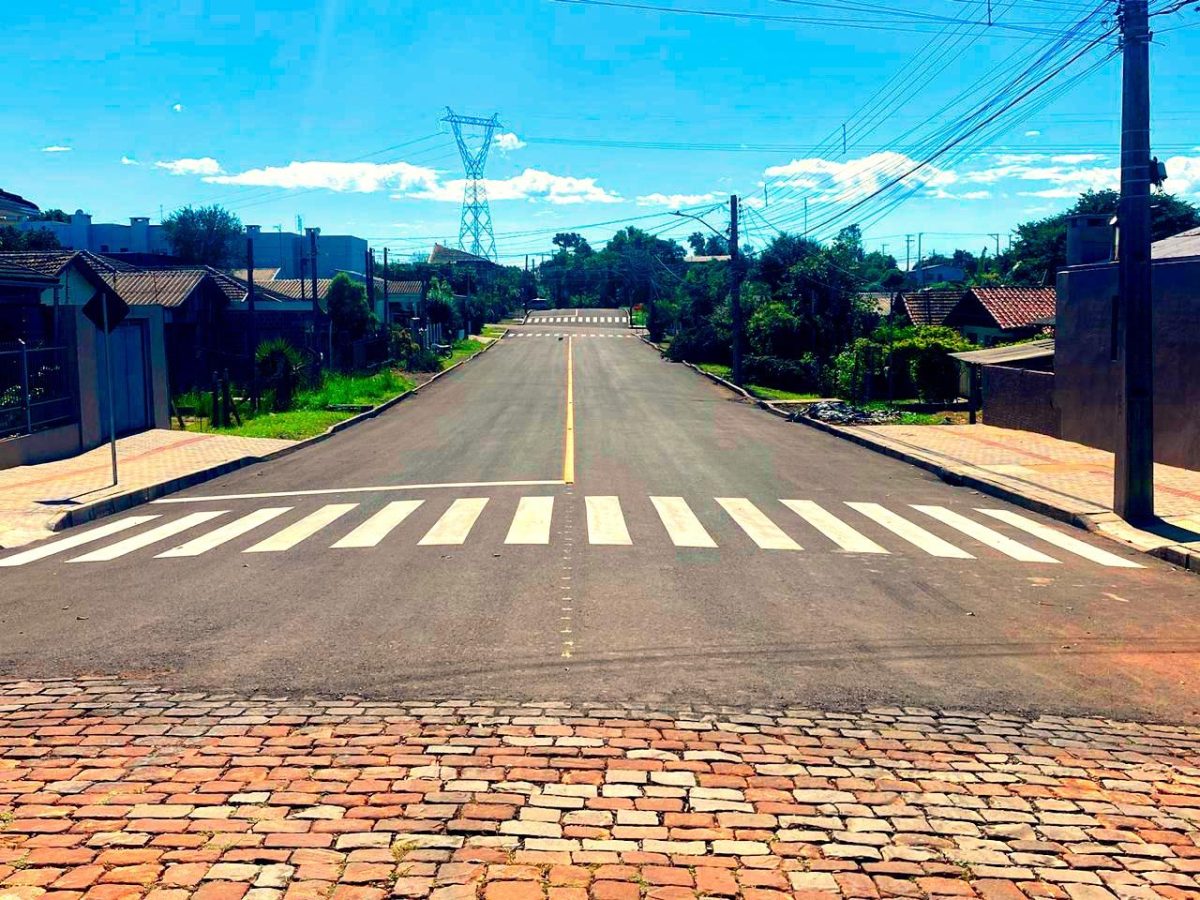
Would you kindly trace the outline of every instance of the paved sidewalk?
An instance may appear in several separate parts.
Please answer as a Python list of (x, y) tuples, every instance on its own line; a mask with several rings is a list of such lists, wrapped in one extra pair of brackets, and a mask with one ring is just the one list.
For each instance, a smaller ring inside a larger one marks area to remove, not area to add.
[(249, 438), (156, 429), (118, 440), (119, 485), (111, 485), (110, 448), (108, 444), (72, 458), (35, 465), (0, 470), (0, 548), (16, 547), (47, 536), (61, 518), (75, 508), (142, 490), (248, 457), (260, 457), (296, 443), (292, 441)]
[[(1104, 533), (1151, 553), (1173, 548), (1192, 551), (1200, 562), (1200, 472), (1162, 465), (1156, 465), (1156, 510), (1163, 522), (1144, 531), (1131, 528), (1112, 513), (1113, 461), (1112, 453), (1038, 434), (981, 425), (824, 427), (830, 430), (900, 455), (960, 474), (980, 478)], [(1181, 554), (1159, 553), (1182, 565), (1185, 561)]]
[(844, 715), (797, 709), (766, 711), (693, 710), (667, 717), (636, 706), (581, 711), (564, 705), (456, 701), (412, 703), (301, 700), (169, 692), (141, 683), (100, 680), (0, 683), (0, 900), (383, 900), (387, 897), (445, 900), (686, 900), (702, 897), (786, 900), (824, 896), (979, 897), (987, 900), (1197, 897), (1200, 892), (1200, 729), (1053, 717), (1030, 721), (1011, 716), (894, 708)]

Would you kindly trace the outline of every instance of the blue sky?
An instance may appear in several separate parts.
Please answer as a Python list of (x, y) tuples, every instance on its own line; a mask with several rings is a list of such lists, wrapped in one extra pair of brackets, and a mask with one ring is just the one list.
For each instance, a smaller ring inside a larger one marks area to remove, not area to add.
[[(869, 245), (904, 257), (905, 233), (925, 232), (924, 250), (984, 246), (1025, 219), (1059, 210), (1081, 189), (1114, 185), (1121, 67), (1110, 61), (1045, 108), (1020, 117), (969, 155), (942, 159), (904, 183), (909, 200), (888, 210), (873, 204), (846, 211), (919, 154), (905, 131), (936, 128), (957, 118), (930, 115), (1012, 53), (1023, 59), (1095, 4), (1081, 0), (993, 0), (997, 27), (977, 26), (988, 0), (630, 0), (644, 5), (778, 18), (732, 18), (547, 0), (456, 0), (452, 2), (161, 0), (42, 0), (35, 6), (5, 3), (0, 19), (10, 60), (19, 60), (1, 117), (0, 186), (48, 207), (89, 210), (99, 221), (121, 221), (189, 204), (220, 202), (251, 224), (294, 230), (296, 215), (330, 233), (356, 233), (403, 256), (457, 235), (463, 171), (451, 136), (439, 121), (447, 105), (462, 113), (500, 116), (505, 128), (487, 169), (498, 250), (510, 262), (548, 249), (553, 231), (642, 215), (641, 225), (683, 238), (694, 225), (667, 217), (672, 209), (712, 205), (736, 191), (753, 206), (745, 228), (759, 244), (772, 232), (766, 223), (803, 228), (802, 196), (809, 197), (810, 221), (831, 228), (863, 220)], [(1172, 173), (1167, 188), (1200, 202), (1200, 86), (1188, 66), (1200, 50), (1200, 12), (1183, 12), (1155, 19), (1154, 74), (1155, 146)], [(865, 134), (863, 104), (892, 84)], [(852, 123), (845, 155), (838, 134), (843, 122)], [(605, 225), (586, 232), (599, 241), (614, 229)]]

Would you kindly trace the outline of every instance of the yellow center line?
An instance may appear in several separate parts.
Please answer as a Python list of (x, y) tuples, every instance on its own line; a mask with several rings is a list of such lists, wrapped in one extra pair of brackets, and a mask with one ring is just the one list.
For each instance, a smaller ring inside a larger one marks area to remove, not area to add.
[(575, 453), (573, 395), (573, 338), (568, 337), (567, 344), (566, 416), (563, 472), (562, 481), (569, 485), (574, 483), (574, 457)]

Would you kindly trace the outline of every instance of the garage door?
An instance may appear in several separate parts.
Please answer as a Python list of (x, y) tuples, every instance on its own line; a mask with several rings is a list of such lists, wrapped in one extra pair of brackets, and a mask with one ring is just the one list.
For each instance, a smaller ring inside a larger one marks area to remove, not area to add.
[[(147, 330), (143, 321), (124, 321), (110, 334), (108, 343), (113, 357), (112, 374), (116, 435), (121, 436), (146, 430), (151, 425), (148, 368)], [(105, 342), (101, 335), (99, 342), (97, 381), (100, 399), (102, 433), (105, 440), (109, 438), (109, 399), (107, 394)]]

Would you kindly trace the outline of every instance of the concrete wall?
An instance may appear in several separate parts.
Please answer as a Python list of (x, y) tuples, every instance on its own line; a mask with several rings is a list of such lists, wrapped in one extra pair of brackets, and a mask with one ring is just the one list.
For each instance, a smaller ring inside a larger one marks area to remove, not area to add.
[(983, 421), (990, 426), (1028, 431), (1059, 437), (1061, 428), (1059, 411), (1054, 403), (1055, 373), (1000, 366), (981, 366)]
[[(1121, 364), (1113, 358), (1114, 345), (1119, 346), (1113, 331), (1118, 272), (1116, 264), (1101, 264), (1064, 269), (1058, 276), (1055, 402), (1061, 413), (1061, 436), (1065, 439), (1112, 451), (1114, 435), (1121, 426), (1119, 399)], [(1155, 457), (1158, 462), (1200, 470), (1200, 298), (1200, 258), (1162, 260), (1153, 265), (1153, 292), (1155, 359)]]
[(77, 422), (0, 441), (0, 469), (29, 465), (65, 458), (78, 454), (83, 449), (80, 439), (80, 430)]
[[(252, 225), (247, 227), (247, 235), (253, 242), (256, 268), (280, 268), (279, 278), (301, 278), (301, 260), (308, 256), (310, 249), (309, 236), (286, 232), (282, 233)], [(342, 270), (362, 272), (365, 266), (365, 256), (368, 246), (366, 239), (345, 235), (330, 235), (320, 234), (318, 238), (318, 278), (331, 278)], [(306, 265), (304, 271), (305, 276), (311, 277), (311, 272)]]

